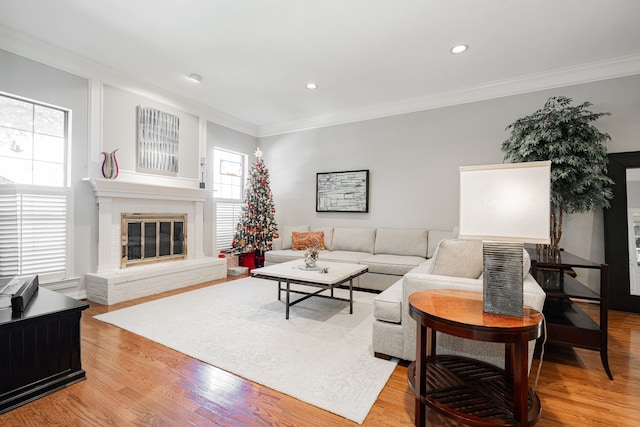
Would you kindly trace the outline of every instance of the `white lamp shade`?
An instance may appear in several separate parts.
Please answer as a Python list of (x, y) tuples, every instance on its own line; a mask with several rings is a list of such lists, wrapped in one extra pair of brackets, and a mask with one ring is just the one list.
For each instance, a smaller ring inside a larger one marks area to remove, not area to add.
[(464, 166), (460, 168), (460, 238), (545, 244), (550, 244), (550, 179), (551, 161), (544, 161), (476, 166)]

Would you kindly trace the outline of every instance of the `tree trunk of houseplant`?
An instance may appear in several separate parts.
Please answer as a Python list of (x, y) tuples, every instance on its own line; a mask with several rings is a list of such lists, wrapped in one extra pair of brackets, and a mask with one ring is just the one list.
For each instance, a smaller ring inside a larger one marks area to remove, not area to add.
[(555, 258), (558, 257), (560, 253), (560, 241), (562, 237), (563, 210), (556, 208), (552, 208), (550, 222), (550, 244), (546, 246), (546, 256)]

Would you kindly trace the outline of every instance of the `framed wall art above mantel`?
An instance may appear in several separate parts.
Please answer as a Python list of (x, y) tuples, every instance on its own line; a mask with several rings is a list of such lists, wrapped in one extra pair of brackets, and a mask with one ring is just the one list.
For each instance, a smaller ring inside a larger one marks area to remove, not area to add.
[(316, 212), (354, 212), (367, 213), (369, 202), (369, 170), (357, 170), (355, 171), (329, 172), (317, 173), (316, 184)]
[(177, 176), (178, 170), (179, 117), (162, 111), (140, 105), (137, 109), (137, 171), (166, 175)]

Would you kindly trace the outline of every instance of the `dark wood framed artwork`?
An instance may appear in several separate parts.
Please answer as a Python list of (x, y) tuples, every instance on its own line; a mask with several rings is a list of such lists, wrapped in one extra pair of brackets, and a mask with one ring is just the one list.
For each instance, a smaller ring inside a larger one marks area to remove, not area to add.
[(367, 213), (369, 208), (369, 170), (357, 170), (355, 171), (329, 172), (317, 173), (316, 182), (316, 212), (354, 212)]

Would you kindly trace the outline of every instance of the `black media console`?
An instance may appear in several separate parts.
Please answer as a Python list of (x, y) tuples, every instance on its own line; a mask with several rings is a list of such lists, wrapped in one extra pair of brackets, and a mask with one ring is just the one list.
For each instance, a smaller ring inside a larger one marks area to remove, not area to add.
[(11, 307), (0, 308), (0, 414), (86, 378), (86, 372), (81, 368), (80, 335), (80, 322), (82, 311), (90, 306), (85, 302), (76, 300), (42, 287), (33, 296), (23, 312), (14, 312)]

